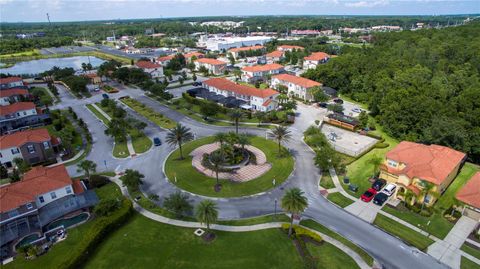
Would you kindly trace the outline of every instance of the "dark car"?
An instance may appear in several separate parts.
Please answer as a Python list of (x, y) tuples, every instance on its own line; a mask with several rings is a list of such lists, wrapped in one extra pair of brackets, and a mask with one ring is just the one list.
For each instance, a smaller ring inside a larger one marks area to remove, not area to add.
[(101, 95), (103, 96), (102, 97), (105, 99), (109, 99), (109, 95), (105, 93)]
[(161, 138), (155, 137), (153, 140), (155, 146), (159, 146), (163, 144), (162, 143), (160, 139)]
[(200, 86), (203, 84), (200, 82), (195, 82), (191, 85), (196, 86)]
[(332, 101), (338, 104), (343, 104), (344, 102), (342, 99), (338, 98), (337, 98)]
[(374, 198), (373, 201), (374, 204), (381, 206), (388, 200), (388, 195), (382, 192), (378, 193), (377, 193)]
[(327, 108), (328, 104), (323, 102), (322, 102), (318, 104), (318, 106), (323, 108)]
[(371, 188), (369, 189), (362, 194), (361, 199), (362, 201), (366, 202), (370, 202), (377, 193), (377, 191), (375, 189)]
[(376, 179), (374, 183), (372, 184), (372, 188), (376, 190), (377, 191), (379, 191), (385, 186), (386, 182), (385, 180), (381, 179)]

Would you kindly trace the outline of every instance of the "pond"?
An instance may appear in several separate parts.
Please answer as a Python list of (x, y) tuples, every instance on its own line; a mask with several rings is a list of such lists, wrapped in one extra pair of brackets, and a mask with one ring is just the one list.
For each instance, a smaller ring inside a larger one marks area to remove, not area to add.
[(50, 224), (48, 226), (47, 230), (50, 230), (62, 225), (63, 225), (65, 229), (69, 227), (84, 221), (88, 219), (89, 218), (89, 214), (87, 213), (82, 213), (78, 215), (70, 218), (61, 219), (53, 222)]
[(7, 68), (0, 68), (0, 73), (9, 73), (13, 75), (30, 74), (38, 74), (51, 69), (56, 66), (62, 68), (70, 67), (76, 70), (81, 70), (82, 63), (91, 63), (93, 67), (97, 67), (105, 61), (97, 57), (89, 56), (76, 56), (74, 57), (70, 57), (54, 58), (34, 60), (29, 61), (19, 62), (12, 66)]

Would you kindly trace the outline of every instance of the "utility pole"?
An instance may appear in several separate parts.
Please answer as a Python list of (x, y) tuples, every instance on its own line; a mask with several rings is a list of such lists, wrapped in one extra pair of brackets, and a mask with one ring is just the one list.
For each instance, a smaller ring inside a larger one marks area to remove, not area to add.
[(51, 25), (51, 21), (50, 20), (49, 13), (46, 13), (47, 18), (49, 25), (50, 27)]

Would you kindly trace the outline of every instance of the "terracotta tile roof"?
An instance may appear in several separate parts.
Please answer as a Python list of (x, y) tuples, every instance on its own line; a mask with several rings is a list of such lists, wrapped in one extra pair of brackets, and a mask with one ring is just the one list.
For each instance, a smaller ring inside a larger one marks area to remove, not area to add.
[(14, 147), (19, 147), (23, 145), (28, 142), (43, 143), (41, 142), (49, 141), (52, 139), (48, 132), (48, 130), (44, 128), (39, 128), (41, 129), (36, 129), (26, 130), (6, 135), (0, 136), (0, 149), (6, 149)]
[(72, 181), (66, 170), (64, 164), (52, 167), (46, 167), (40, 166), (34, 167), (24, 175), (21, 181), (0, 187), (0, 212), (3, 213), (19, 207), (27, 203), (35, 201), (36, 197), (49, 192), (72, 184)]
[(256, 88), (238, 84), (224, 78), (213, 78), (205, 81), (203, 83), (209, 86), (216, 88), (220, 90), (230, 91), (241, 95), (261, 97), (262, 98), (266, 98), (278, 94), (278, 92), (274, 90), (269, 88), (265, 89), (258, 89)]
[(456, 198), (461, 201), (476, 208), (480, 209), (480, 172), (479, 170), (456, 194)]
[(308, 79), (301, 77), (296, 76), (288, 74), (280, 74), (272, 77), (272, 79), (275, 78), (280, 80), (283, 81), (289, 82), (302, 87), (308, 88), (317, 86), (321, 86), (322, 84), (318, 82)]
[(138, 61), (136, 64), (137, 67), (144, 69), (150, 69), (157, 68), (161, 67), (161, 65), (157, 63), (155, 63), (148, 61)]
[(73, 187), (73, 192), (76, 194), (80, 194), (84, 192), (85, 190), (85, 189), (81, 181), (79, 180), (72, 180), (73, 184), (72, 183)]
[(386, 153), (386, 158), (406, 165), (405, 169), (399, 170), (387, 166), (389, 172), (399, 175), (404, 174), (411, 178), (416, 177), (428, 181), (437, 185), (441, 184), (465, 158), (466, 154), (447, 147), (436, 145), (427, 145), (405, 141), (402, 141), (393, 149)]
[(157, 62), (160, 62), (169, 61), (173, 59), (175, 55), (173, 53), (172, 55), (164, 56), (157, 58)]
[(277, 64), (273, 63), (275, 64), (256, 65), (252, 66), (247, 66), (242, 68), (242, 71), (251, 72), (264, 72), (268, 71), (275, 70), (283, 69), (284, 67), (283, 65)]
[(325, 59), (326, 58), (330, 58), (330, 55), (326, 54), (328, 53), (320, 52), (315, 52), (310, 55), (306, 57), (304, 57), (305, 60), (316, 61), (320, 61)]
[(300, 46), (290, 45), (282, 45), (277, 47), (277, 50), (281, 49), (284, 50), (294, 50), (292, 49), (300, 50), (304, 50), (304, 47)]
[(238, 48), (233, 48), (227, 51), (232, 52), (238, 52), (242, 51), (257, 50), (264, 49), (264, 46), (259, 45), (255, 45), (255, 46), (242, 47)]
[(262, 106), (266, 107), (273, 101), (271, 99), (267, 99), (262, 105)]
[(0, 78), (0, 84), (5, 84), (24, 80), (20, 77), (9, 77), (5, 78)]
[(218, 60), (210, 58), (201, 58), (196, 60), (196, 61), (200, 63), (214, 65), (224, 65), (227, 63), (219, 60)]
[(204, 54), (199, 52), (192, 52), (184, 54), (184, 56), (186, 59), (190, 59), (191, 57), (196, 56), (198, 58), (204, 57)]
[(276, 51), (271, 52), (266, 54), (266, 57), (270, 57), (277, 58), (283, 57), (283, 51), (276, 50)]
[(18, 102), (5, 106), (1, 106), (0, 109), (0, 115), (3, 116), (18, 112), (19, 111), (21, 111), (35, 109), (35, 104), (32, 102)]
[(26, 89), (14, 88), (10, 88), (12, 89), (2, 90), (0, 92), (0, 97), (8, 97), (18, 95), (28, 95), (28, 91)]

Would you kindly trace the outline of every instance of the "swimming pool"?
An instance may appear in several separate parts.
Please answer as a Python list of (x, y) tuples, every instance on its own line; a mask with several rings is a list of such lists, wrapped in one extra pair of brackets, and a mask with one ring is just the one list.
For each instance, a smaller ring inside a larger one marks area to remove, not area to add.
[(62, 225), (66, 228), (87, 220), (89, 218), (89, 214), (84, 212), (76, 216), (70, 218), (62, 219), (55, 221), (48, 225), (47, 230), (50, 230)]
[(37, 234), (31, 234), (25, 237), (20, 241), (16, 244), (15, 248), (17, 249), (23, 246), (28, 245), (32, 242), (40, 238), (41, 237)]

